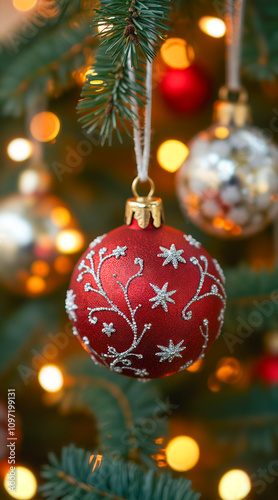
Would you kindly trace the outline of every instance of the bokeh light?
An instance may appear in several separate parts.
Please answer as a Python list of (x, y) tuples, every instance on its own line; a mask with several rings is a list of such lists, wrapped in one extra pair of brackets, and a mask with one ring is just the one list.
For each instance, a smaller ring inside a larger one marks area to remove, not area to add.
[(165, 451), (166, 453), (166, 459), (169, 466), (173, 469), (179, 471), (186, 471), (192, 469), (197, 463), (199, 459), (200, 453), (199, 447), (196, 441), (192, 438), (188, 436), (178, 436), (171, 440), (168, 444)]
[(19, 190), (22, 194), (43, 193), (47, 192), (51, 186), (52, 180), (51, 175), (46, 171), (38, 169), (32, 168), (28, 168), (22, 172), (19, 176), (18, 183)]
[(248, 495), (251, 490), (251, 482), (249, 477), (246, 472), (238, 469), (234, 469), (229, 471), (223, 475), (219, 483), (219, 487), (218, 489), (221, 500), (242, 500)]
[(67, 274), (71, 271), (72, 271), (74, 264), (70, 257), (66, 256), (60, 256), (56, 258), (54, 262), (54, 268), (57, 273), (62, 275)]
[(207, 383), (209, 390), (213, 392), (219, 392), (221, 388), (221, 386), (214, 373), (209, 376)]
[(188, 148), (183, 142), (176, 140), (167, 140), (160, 145), (157, 152), (157, 159), (160, 166), (166, 170), (170, 172), (175, 172), (181, 165), (187, 157), (189, 152)]
[(59, 391), (63, 386), (64, 381), (62, 372), (61, 371), (57, 366), (49, 364), (50, 365), (47, 365), (43, 366), (39, 372), (38, 379), (41, 386), (45, 391), (53, 393)]
[(186, 369), (188, 371), (192, 373), (193, 373), (197, 372), (201, 370), (203, 365), (203, 359), (201, 358), (198, 360)]
[(215, 17), (205, 16), (200, 19), (198, 23), (199, 27), (203, 32), (212, 37), (216, 38), (220, 38), (224, 36), (226, 31), (226, 27), (224, 22), (220, 19)]
[(68, 225), (70, 223), (71, 219), (71, 214), (69, 210), (65, 207), (59, 206), (54, 208), (51, 212), (50, 217), (52, 221), (56, 226), (60, 227), (64, 227)]
[(229, 133), (229, 129), (227, 127), (223, 126), (218, 126), (215, 130), (215, 136), (219, 139), (224, 139), (228, 137)]
[(29, 140), (22, 138), (18, 138), (13, 140), (8, 144), (7, 151), (8, 154), (11, 159), (18, 162), (24, 161), (30, 157), (32, 153), (33, 149), (31, 142)]
[(68, 229), (70, 230), (65, 230), (60, 232), (57, 237), (56, 240), (56, 246), (59, 251), (63, 253), (69, 254), (77, 252), (83, 247), (84, 243), (84, 238), (81, 232), (75, 229)]
[(33, 295), (41, 294), (41, 293), (45, 291), (46, 287), (46, 283), (44, 279), (42, 277), (38, 276), (30, 276), (27, 280), (25, 285), (26, 289), (27, 292)]
[(170, 67), (178, 69), (184, 69), (188, 67), (192, 63), (194, 59), (194, 51), (192, 47), (187, 45), (186, 40), (179, 38), (169, 38), (164, 43), (161, 48), (161, 55), (164, 62)]
[(228, 357), (224, 357), (218, 362), (216, 372), (216, 378), (220, 381), (229, 384), (234, 384), (238, 382), (242, 377), (243, 371), (239, 362), (236, 358)]
[(37, 260), (35, 261), (34, 261), (31, 267), (31, 270), (32, 274), (43, 277), (49, 276), (48, 275), (50, 271), (50, 267), (48, 263), (42, 260)]
[(13, 0), (13, 4), (16, 9), (20, 11), (27, 11), (31, 9), (37, 4), (37, 0)]
[(10, 471), (5, 475), (4, 482), (4, 487), (11, 497), (16, 499), (27, 500), (33, 498), (36, 493), (37, 489), (37, 483), (36, 478), (30, 470), (25, 467), (21, 466), (16, 466), (15, 471), (15, 491), (9, 490), (9, 483), (12, 479), (12, 476), (10, 475)]
[(32, 118), (30, 125), (30, 130), (32, 135), (37, 141), (44, 142), (48, 142), (54, 140), (58, 134), (60, 130), (60, 121), (58, 117), (53, 113), (48, 111), (44, 111), (37, 114)]

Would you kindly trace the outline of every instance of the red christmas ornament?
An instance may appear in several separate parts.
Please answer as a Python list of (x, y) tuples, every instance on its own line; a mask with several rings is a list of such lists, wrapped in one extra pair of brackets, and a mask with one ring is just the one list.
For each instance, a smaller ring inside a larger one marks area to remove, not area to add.
[(258, 378), (265, 383), (270, 384), (278, 384), (278, 354), (266, 354), (258, 363), (256, 367), (256, 378)]
[(188, 367), (202, 357), (220, 333), (224, 315), (225, 303), (224, 275), (217, 261), (212, 259), (209, 255), (195, 239), (162, 223), (162, 201), (158, 198), (137, 197), (127, 201), (126, 218), (127, 225), (122, 226), (94, 240), (76, 265), (71, 280), (66, 300), (66, 309), (73, 326), (73, 332), (91, 356), (93, 360), (113, 371), (133, 377), (147, 378), (157, 378), (171, 375)]
[(193, 113), (199, 110), (204, 105), (208, 98), (210, 93), (210, 85), (207, 77), (199, 67), (195, 65), (192, 65), (187, 68), (182, 70), (176, 69), (169, 69), (162, 80), (160, 85), (162, 94), (166, 102), (176, 111), (182, 113)]

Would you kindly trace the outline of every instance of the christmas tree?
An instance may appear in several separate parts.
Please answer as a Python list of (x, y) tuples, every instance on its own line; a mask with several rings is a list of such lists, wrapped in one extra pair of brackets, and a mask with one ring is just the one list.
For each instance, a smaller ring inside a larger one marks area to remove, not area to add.
[(228, 0), (224, 1), (112, 0), (3, 0), (0, 4), (1, 20), (0, 91), (2, 167), (0, 189), (0, 263), (1, 331), (0, 340), (1, 498), (69, 500), (116, 499), (214, 500), (273, 499), (277, 498), (278, 360), (277, 227), (278, 165), (277, 132), (278, 10), (276, 1)]

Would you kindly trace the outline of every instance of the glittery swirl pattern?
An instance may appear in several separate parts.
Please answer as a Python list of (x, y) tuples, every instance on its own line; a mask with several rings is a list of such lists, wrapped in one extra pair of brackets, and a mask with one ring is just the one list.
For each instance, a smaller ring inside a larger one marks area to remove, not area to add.
[[(99, 257), (99, 263), (96, 270), (94, 261), (95, 251), (91, 249), (86, 256), (87, 262), (83, 259), (78, 268), (80, 272), (77, 278), (77, 282), (82, 282), (84, 278), (88, 274), (92, 276), (96, 284), (95, 289), (89, 281), (84, 284), (84, 291), (91, 292), (101, 295), (107, 301), (107, 307), (102, 307), (88, 308), (89, 313), (88, 318), (90, 323), (95, 324), (98, 322), (97, 313), (101, 311), (106, 311), (113, 312), (123, 318), (129, 326), (133, 334), (133, 340), (131, 346), (123, 352), (119, 352), (112, 346), (107, 345), (107, 353), (97, 354), (91, 347), (87, 338), (83, 339), (86, 346), (93, 355), (100, 357), (105, 366), (116, 372), (121, 373), (123, 368), (134, 371), (134, 375), (140, 377), (144, 377), (148, 375), (147, 369), (140, 369), (132, 367), (131, 357), (133, 356), (139, 359), (143, 358), (143, 354), (138, 354), (133, 352), (140, 343), (147, 330), (151, 329), (151, 324), (145, 323), (141, 333), (138, 332), (138, 326), (136, 320), (136, 312), (142, 306), (139, 303), (134, 309), (131, 305), (129, 298), (129, 287), (133, 280), (138, 279), (142, 277), (144, 264), (142, 259), (138, 257), (135, 258), (134, 265), (139, 266), (139, 270), (129, 278), (125, 286), (117, 278), (116, 274), (113, 275), (116, 284), (121, 288), (130, 314), (127, 316), (111, 299), (107, 294), (103, 287), (100, 276), (101, 270), (104, 264), (110, 259), (118, 259), (126, 257), (127, 246), (122, 247), (118, 246), (109, 255), (106, 247), (101, 248), (98, 253)], [(106, 335), (109, 328), (109, 333), (113, 334), (115, 331), (112, 324), (108, 325), (103, 323)]]

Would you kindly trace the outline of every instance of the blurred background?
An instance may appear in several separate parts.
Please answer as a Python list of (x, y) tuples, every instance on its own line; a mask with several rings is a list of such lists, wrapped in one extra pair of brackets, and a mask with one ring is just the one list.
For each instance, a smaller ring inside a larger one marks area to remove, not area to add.
[[(277, 290), (278, 226), (275, 220), (260, 231), (244, 239), (217, 237), (204, 232), (190, 221), (176, 195), (176, 172), (187, 157), (190, 140), (212, 124), (212, 109), (225, 78), (224, 7), (222, 2), (183, 0), (174, 3), (169, 34), (154, 63), (151, 166), (150, 173), (155, 182), (157, 195), (163, 199), (167, 224), (192, 235), (219, 261), (226, 274), (228, 302), (222, 335), (202, 361), (174, 376), (143, 385), (94, 366), (72, 334), (64, 309), (65, 292), (75, 263), (92, 239), (123, 224), (125, 200), (131, 196), (131, 182), (137, 174), (132, 140), (124, 134), (123, 145), (115, 139), (111, 147), (101, 146), (98, 130), (87, 136), (77, 120), (76, 108), (84, 82), (93, 65), (97, 41), (90, 26), (92, 1), (0, 0), (0, 98), (1, 120), (0, 145), (2, 156), (0, 176), (0, 308), (1, 322), (0, 345), (1, 386), (0, 403), (0, 480), (1, 498), (10, 498), (7, 488), (7, 389), (16, 388), (16, 461), (21, 470), (25, 491), (18, 491), (16, 498), (41, 498), (36, 485), (41, 482), (40, 471), (50, 450), (59, 454), (62, 446), (71, 443), (89, 450), (118, 451), (124, 459), (134, 460), (122, 441), (117, 442), (117, 433), (125, 431), (125, 420), (111, 384), (128, 396), (138, 431), (138, 462), (191, 480), (193, 490), (201, 493), (203, 500), (275, 499), (278, 491), (278, 325)], [(242, 60), (243, 83), (248, 92), (254, 122), (261, 130), (261, 137), (269, 144), (278, 139), (278, 35), (278, 7), (276, 2), (247, 1)], [(137, 390), (145, 394), (144, 411), (132, 401)], [(91, 376), (90, 390), (80, 392), (80, 376)], [(165, 415), (159, 421), (154, 418), (156, 404)], [(107, 388), (100, 389), (96, 380), (106, 380)], [(231, 484), (237, 483), (238, 491), (231, 496)], [(112, 424), (108, 417), (111, 411), (115, 418)], [(226, 481), (220, 481), (227, 472)]]

